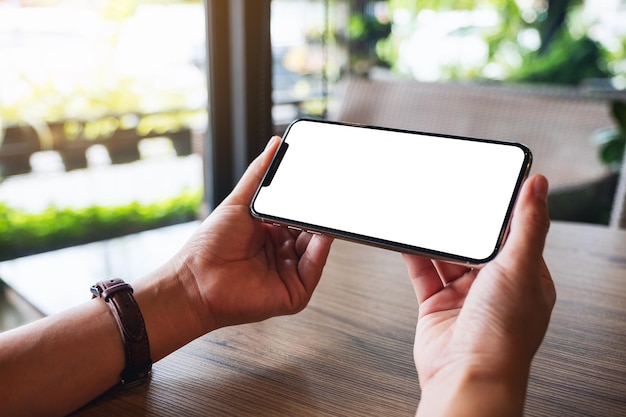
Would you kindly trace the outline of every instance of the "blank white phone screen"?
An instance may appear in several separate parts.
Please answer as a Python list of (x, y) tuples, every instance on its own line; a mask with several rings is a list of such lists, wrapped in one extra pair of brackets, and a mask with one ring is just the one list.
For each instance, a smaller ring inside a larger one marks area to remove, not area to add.
[(513, 201), (515, 189), (528, 161), (525, 149), (517, 145), (458, 139), (410, 133), (301, 120), (291, 125), (284, 139), (289, 146), (270, 184), (260, 188), (252, 208), (260, 215), (354, 234), (476, 260), (491, 257), (502, 233), (508, 211)]

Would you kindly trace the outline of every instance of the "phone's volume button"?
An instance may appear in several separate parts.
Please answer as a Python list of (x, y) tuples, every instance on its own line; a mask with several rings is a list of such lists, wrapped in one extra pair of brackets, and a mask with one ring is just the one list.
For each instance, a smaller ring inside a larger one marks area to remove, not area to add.
[(287, 226), (289, 230), (290, 229), (298, 231), (302, 231), (302, 229), (294, 226)]
[(321, 233), (316, 231), (310, 230), (306, 230), (306, 232), (312, 234), (317, 235), (321, 235)]
[(273, 223), (270, 223), (274, 226), (280, 227), (281, 225), (278, 223), (271, 222)]

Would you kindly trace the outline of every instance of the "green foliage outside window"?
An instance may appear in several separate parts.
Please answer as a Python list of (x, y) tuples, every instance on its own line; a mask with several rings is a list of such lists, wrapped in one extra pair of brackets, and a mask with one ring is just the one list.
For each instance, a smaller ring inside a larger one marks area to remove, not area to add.
[(544, 54), (528, 54), (523, 57), (522, 65), (511, 74), (506, 81), (513, 82), (524, 82), (548, 84), (577, 85), (586, 80), (599, 79), (606, 79), (611, 75), (606, 68), (606, 55), (601, 45), (586, 36), (579, 39), (574, 39), (569, 32), (564, 31), (554, 40)]
[[(579, 0), (551, 1), (528, 3), (521, 7), (522, 2), (499, 0), (466, 0), (459, 2), (444, 0), (426, 0), (417, 2), (406, 0), (389, 0), (390, 13), (394, 16), (403, 16), (402, 21), (395, 21), (390, 36), (381, 42), (377, 50), (383, 60), (398, 72), (407, 71), (398, 65), (399, 47), (427, 24), (427, 19), (420, 19), (420, 14), (430, 10), (433, 14), (473, 13), (488, 12), (497, 15), (497, 22), (490, 21), (481, 26), (474, 20), (449, 33), (450, 38), (460, 38), (468, 34), (482, 39), (488, 51), (484, 60), (469, 67), (463, 64), (442, 65), (440, 81), (451, 80), (463, 80), (513, 82), (523, 82), (577, 85), (587, 80), (598, 78), (608, 79), (614, 76), (623, 76), (614, 64), (626, 59), (626, 40), (622, 40), (622, 47), (610, 51), (590, 35), (593, 22), (586, 22), (582, 12), (583, 2)], [(422, 55), (421, 60), (426, 63), (434, 57)]]
[[(46, 6), (59, 6), (50, 19), (56, 37), (47, 35), (44, 28), (34, 30), (33, 38), (59, 39), (64, 36), (83, 49), (89, 41), (89, 60), (77, 53), (68, 56), (66, 41), (54, 43), (55, 59), (42, 61), (43, 65), (33, 65), (39, 55), (35, 53), (20, 53), (15, 56), (31, 58), (23, 61), (15, 59), (1, 71), (0, 88), (3, 92), (0, 102), (0, 146), (4, 138), (5, 129), (15, 125), (40, 126), (59, 122), (63, 124), (63, 132), (68, 142), (78, 138), (93, 140), (109, 137), (116, 129), (135, 129), (138, 136), (174, 131), (183, 128), (202, 128), (206, 123), (206, 87), (203, 70), (197, 62), (170, 60), (171, 48), (151, 48), (150, 38), (134, 50), (133, 57), (142, 56), (134, 64), (123, 67), (115, 65), (123, 46), (123, 34), (136, 32), (145, 35), (147, 31), (137, 30), (131, 21), (138, 18), (135, 13), (145, 5), (167, 6), (185, 4), (176, 16), (204, 16), (201, 0), (108, 0), (88, 5), (75, 5), (60, 0), (46, 3)], [(0, 201), (0, 261), (26, 255), (123, 235), (153, 228), (197, 219), (202, 205), (202, 191), (185, 189), (181, 194), (148, 204), (133, 202), (118, 206), (75, 208), (50, 207), (39, 213), (24, 212)], [(86, 26), (73, 23), (66, 28), (53, 20), (65, 10), (92, 19), (98, 29), (85, 36), (81, 32)], [(167, 40), (195, 39), (194, 32), (179, 35), (176, 25), (171, 25)], [(28, 40), (25, 46), (37, 51), (40, 47), (27, 31), (32, 29), (15, 31), (15, 35)], [(53, 148), (41, 135), (39, 139), (43, 151)], [(184, 21), (185, 27), (194, 28), (196, 23)], [(38, 12), (35, 6), (24, 11)], [(144, 16), (141, 24), (152, 21)], [(165, 14), (166, 18), (173, 19), (172, 14)], [(98, 65), (91, 61), (95, 55)], [(205, 27), (201, 27), (202, 41)], [(64, 65), (67, 70), (58, 70)]]
[(125, 205), (110, 207), (102, 207), (94, 206), (81, 209), (51, 207), (40, 213), (26, 213), (0, 203), (0, 261), (45, 251), (114, 237), (127, 234), (197, 219), (199, 214), (203, 192), (187, 190), (178, 196), (149, 204), (142, 204), (135, 202)]

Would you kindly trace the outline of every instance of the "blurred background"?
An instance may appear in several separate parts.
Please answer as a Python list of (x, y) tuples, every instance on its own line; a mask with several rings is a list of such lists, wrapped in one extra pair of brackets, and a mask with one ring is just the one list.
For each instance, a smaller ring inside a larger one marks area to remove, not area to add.
[[(219, 60), (207, 58), (223, 44), (229, 52), (237, 42), (237, 32), (217, 32), (210, 18), (219, 1), (141, 0), (0, 0), (0, 261), (10, 261), (31, 255), (194, 221), (204, 216), (221, 199), (216, 190), (220, 168), (231, 155), (220, 151), (216, 95), (220, 73)], [(329, 118), (341, 107), (347, 79), (404, 80), (432, 83), (461, 83), (500, 85), (568, 86), (609, 95), (626, 89), (626, 3), (622, 0), (427, 0), (419, 1), (397, 0), (266, 0), (269, 10), (270, 73), (271, 133), (280, 133), (296, 117)], [(596, 135), (597, 157), (611, 172), (618, 171), (623, 157), (626, 113), (619, 99), (610, 110), (616, 124)], [(241, 166), (227, 161), (227, 190), (241, 172)], [(10, 264), (0, 269), (0, 278), (12, 275)], [(242, 2), (231, 2), (245, 14), (250, 6)], [(244, 163), (256, 152), (254, 147), (243, 157)], [(251, 73), (264, 71), (254, 66), (245, 69)], [(606, 222), (605, 213), (591, 221)], [(261, 147), (268, 135), (257, 140)]]

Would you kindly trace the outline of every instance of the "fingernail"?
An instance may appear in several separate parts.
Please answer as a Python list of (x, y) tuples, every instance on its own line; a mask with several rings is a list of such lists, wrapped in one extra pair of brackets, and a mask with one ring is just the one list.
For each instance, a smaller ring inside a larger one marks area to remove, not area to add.
[(533, 185), (533, 189), (535, 196), (543, 200), (547, 199), (548, 190), (549, 186), (548, 182), (546, 178), (542, 176), (538, 176), (535, 180)]

